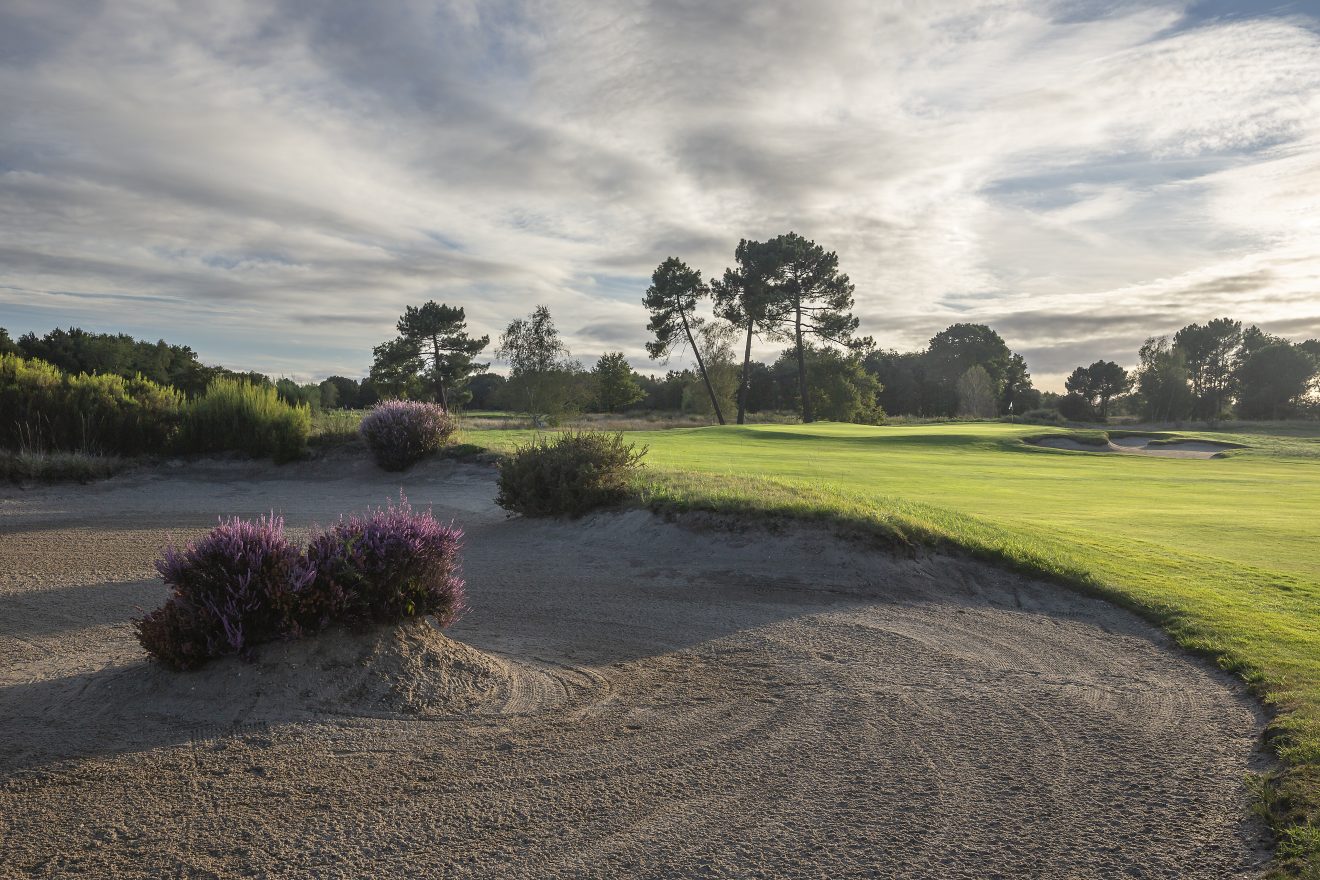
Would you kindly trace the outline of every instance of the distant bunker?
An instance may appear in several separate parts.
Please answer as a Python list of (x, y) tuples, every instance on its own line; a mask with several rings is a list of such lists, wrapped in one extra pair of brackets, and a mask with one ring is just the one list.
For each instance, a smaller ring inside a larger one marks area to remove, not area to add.
[(1181, 438), (1175, 436), (1152, 434), (1115, 434), (1104, 434), (1092, 440), (1084, 437), (1056, 435), (1033, 438), (1026, 442), (1033, 445), (1053, 449), (1092, 453), (1137, 455), (1167, 458), (1202, 459), (1222, 458), (1228, 450), (1246, 448), (1239, 444)]

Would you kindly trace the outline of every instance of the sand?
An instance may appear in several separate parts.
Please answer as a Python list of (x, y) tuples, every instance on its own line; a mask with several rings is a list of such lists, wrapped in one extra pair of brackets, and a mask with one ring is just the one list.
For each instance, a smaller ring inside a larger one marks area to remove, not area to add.
[(1150, 445), (1151, 437), (1131, 436), (1108, 440), (1107, 444), (1087, 444), (1068, 437), (1044, 437), (1031, 441), (1036, 445), (1049, 448), (1083, 452), (1131, 454), (1153, 457), (1199, 459), (1222, 458), (1226, 450), (1240, 447), (1236, 445), (1187, 440), (1168, 444)]
[[(526, 521), (494, 508), (491, 469), (434, 462), (400, 477), (346, 457), (296, 465), (204, 463), (122, 476), (96, 485), (0, 491), (0, 877), (889, 877), (922, 878), (1258, 877), (1268, 856), (1263, 828), (1249, 817), (1242, 776), (1260, 765), (1261, 716), (1232, 679), (1176, 650), (1161, 633), (1110, 605), (951, 557), (903, 559), (809, 529), (739, 530), (722, 521), (663, 522), (644, 512), (596, 515), (578, 522)], [(127, 620), (164, 597), (150, 562), (165, 537), (197, 534), (219, 514), (283, 512), (297, 529), (396, 494), (402, 484), (411, 498), (466, 528), (470, 612), (443, 635), (423, 625), (265, 648), (253, 664), (229, 658), (194, 674), (172, 674), (143, 661)]]

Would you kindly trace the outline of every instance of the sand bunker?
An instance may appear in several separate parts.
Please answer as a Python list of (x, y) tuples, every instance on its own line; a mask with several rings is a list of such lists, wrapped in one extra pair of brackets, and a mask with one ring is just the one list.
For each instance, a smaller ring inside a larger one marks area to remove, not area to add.
[[(640, 511), (567, 523), (508, 519), (494, 505), (491, 472), (436, 463), (399, 477), (350, 460), (286, 466), (192, 466), (168, 474), (133, 474), (97, 486), (0, 492), (0, 861), (12, 876), (618, 877), (625, 876), (1180, 877), (1260, 876), (1265, 831), (1249, 817), (1241, 777), (1256, 765), (1261, 718), (1232, 679), (1174, 650), (1163, 635), (1112, 606), (954, 558), (899, 559), (807, 529), (735, 531), (718, 522), (663, 523)], [(163, 598), (149, 561), (168, 530), (180, 539), (224, 513), (282, 512), (298, 527), (396, 495), (401, 478), (410, 499), (464, 525), (471, 611), (444, 636), (422, 626), (264, 648), (255, 664), (228, 659), (193, 674), (170, 674), (143, 661), (126, 618)]]
[(1158, 442), (1158, 438), (1145, 436), (1129, 436), (1109, 439), (1103, 444), (1090, 444), (1080, 442), (1073, 438), (1056, 436), (1040, 438), (1030, 441), (1035, 445), (1056, 449), (1097, 453), (1118, 453), (1170, 458), (1194, 458), (1205, 459), (1221, 457), (1228, 449), (1243, 448), (1236, 444), (1186, 440)]

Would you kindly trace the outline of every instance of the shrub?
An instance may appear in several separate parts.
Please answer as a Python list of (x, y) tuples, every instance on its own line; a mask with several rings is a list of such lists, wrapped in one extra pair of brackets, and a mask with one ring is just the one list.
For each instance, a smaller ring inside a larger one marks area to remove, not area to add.
[(55, 451), (129, 455), (160, 452), (168, 449), (179, 426), (185, 403), (182, 393), (138, 376), (130, 379), (111, 374), (92, 375), (86, 374), (70, 375), (42, 361), (2, 355), (0, 363), (0, 445), (35, 452)]
[(497, 503), (506, 509), (528, 516), (580, 515), (594, 508), (616, 502), (625, 497), (630, 476), (640, 463), (647, 450), (624, 442), (622, 433), (584, 432), (564, 432), (549, 438), (539, 438), (517, 449), (500, 464)]
[(443, 447), (456, 428), (454, 423), (441, 405), (416, 401), (390, 400), (377, 405), (362, 419), (360, 431), (377, 462), (385, 470), (394, 471), (403, 470), (427, 455), (437, 452)]
[(464, 585), (460, 575), (458, 556), (463, 532), (437, 522), (430, 512), (415, 512), (403, 496), (398, 503), (340, 521), (311, 539), (306, 558), (316, 577), (311, 590), (334, 618), (353, 624), (389, 623), (408, 618), (432, 615), (442, 627), (455, 620), (462, 607)]
[(387, 623), (430, 615), (443, 627), (452, 622), (462, 610), (463, 590), (458, 558), (462, 532), (438, 523), (429, 512), (415, 512), (402, 496), (399, 503), (341, 521), (314, 536), (306, 552), (300, 552), (285, 539), (282, 519), (271, 517), (252, 522), (236, 518), (224, 521), (204, 537), (180, 550), (168, 548), (155, 566), (173, 594), (163, 606), (133, 622), (140, 642), (150, 655), (170, 669), (193, 669), (218, 656), (244, 652), (265, 641), (302, 638), (338, 621), (346, 624)]
[(1021, 418), (1028, 423), (1037, 423), (1060, 424), (1064, 421), (1063, 417), (1057, 409), (1049, 408), (1037, 408), (1026, 411)]
[(177, 669), (193, 668), (218, 655), (243, 652), (247, 647), (299, 631), (299, 623), (306, 618), (304, 594), (314, 578), (301, 553), (286, 540), (281, 518), (271, 517), (252, 522), (236, 518), (222, 522), (203, 538), (190, 543), (181, 551), (170, 547), (156, 563), (157, 571), (174, 593), (164, 606), (135, 622), (139, 640), (146, 650), (167, 665)]
[(305, 404), (293, 406), (282, 401), (274, 387), (254, 384), (244, 379), (221, 377), (212, 381), (204, 395), (190, 403), (186, 409), (179, 440), (179, 449), (189, 452), (214, 452), (235, 450), (253, 457), (271, 457), (278, 462), (296, 459), (305, 453), (311, 426), (310, 411)]

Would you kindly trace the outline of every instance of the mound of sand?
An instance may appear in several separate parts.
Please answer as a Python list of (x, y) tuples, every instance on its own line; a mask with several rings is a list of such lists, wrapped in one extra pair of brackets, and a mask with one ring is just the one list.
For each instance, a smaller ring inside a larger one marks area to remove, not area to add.
[(189, 703), (199, 695), (210, 705), (207, 714), (226, 715), (231, 708), (245, 717), (271, 721), (326, 713), (378, 717), (432, 717), (474, 713), (508, 689), (509, 670), (502, 661), (447, 637), (428, 621), (414, 621), (395, 627), (380, 627), (359, 633), (337, 629), (304, 640), (260, 645), (251, 659), (224, 657), (194, 672), (179, 674), (161, 670), (147, 676), (144, 684), (152, 685), (151, 701), (164, 710), (170, 702)]
[(1153, 457), (1206, 459), (1222, 457), (1226, 450), (1243, 447), (1236, 444), (1203, 441), (1181, 440), (1156, 444), (1151, 443), (1157, 438), (1141, 436), (1130, 436), (1118, 438), (1109, 438), (1106, 444), (1087, 444), (1070, 437), (1053, 436), (1036, 439), (1028, 442), (1047, 448), (1096, 453), (1136, 454)]

